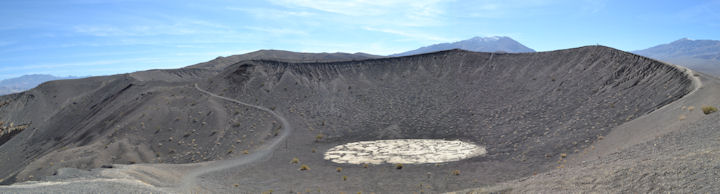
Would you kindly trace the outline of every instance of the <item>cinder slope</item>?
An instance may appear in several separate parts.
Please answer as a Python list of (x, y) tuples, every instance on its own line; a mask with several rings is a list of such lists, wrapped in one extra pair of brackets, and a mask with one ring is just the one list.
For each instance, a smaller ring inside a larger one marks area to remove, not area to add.
[[(393, 192), (416, 190), (420, 182), (431, 187), (429, 191), (444, 191), (514, 179), (556, 168), (560, 155), (580, 152), (605, 135), (614, 127), (682, 97), (692, 89), (692, 81), (682, 71), (656, 61), (605, 47), (583, 47), (575, 49), (529, 54), (505, 54), (477, 53), (455, 50), (407, 57), (336, 63), (291, 64), (271, 61), (242, 62), (228, 68), (210, 83), (201, 86), (215, 92), (225, 91), (229, 97), (269, 107), (273, 107), (291, 120), (297, 130), (287, 140), (287, 147), (276, 151), (273, 158), (244, 168), (238, 172), (225, 172), (214, 175), (223, 178), (215, 180), (227, 185), (239, 184), (241, 188), (259, 191), (265, 189), (295, 190), (316, 189), (349, 191), (358, 190)], [(355, 141), (400, 138), (462, 139), (488, 147), (487, 156), (440, 165), (407, 165), (399, 172), (387, 164), (366, 169), (356, 165), (336, 164), (323, 160), (320, 153), (307, 153), (313, 149), (323, 151), (333, 146)], [(286, 164), (294, 156), (315, 169), (307, 172), (297, 171), (298, 166)], [(454, 169), (460, 170), (468, 176), (449, 176)], [(350, 182), (342, 182), (341, 176), (356, 177)], [(342, 167), (344, 173), (334, 173), (335, 167)], [(318, 133), (324, 136), (319, 142), (314, 141)], [(437, 176), (427, 177), (428, 172)]]
[[(23, 124), (30, 123), (26, 129), (1, 145), (2, 164), (0, 171), (5, 177), (17, 175), (19, 181), (32, 180), (53, 174), (57, 168), (68, 167), (86, 169), (99, 167), (104, 164), (121, 163), (129, 164), (162, 162), (182, 163), (217, 159), (226, 157), (231, 145), (230, 140), (220, 145), (217, 135), (223, 135), (226, 130), (231, 129), (232, 114), (229, 109), (234, 105), (208, 99), (186, 84), (166, 82), (141, 82), (128, 75), (120, 75), (111, 77), (75, 80), (63, 83), (51, 82), (21, 95), (0, 110), (7, 123)], [(270, 123), (255, 123), (259, 132), (268, 130), (272, 127)], [(62, 96), (63, 92), (72, 87), (84, 90)], [(238, 110), (238, 114), (256, 114), (252, 111)], [(248, 134), (224, 135), (229, 138)], [(236, 125), (250, 128), (251, 123)], [(87, 89), (81, 89), (82, 84), (87, 84)]]
[[(229, 102), (209, 97), (193, 87), (193, 82), (204, 81), (217, 74), (218, 70), (199, 68), (182, 68), (169, 70), (151, 70), (119, 75), (48, 82), (26, 92), (0, 97), (0, 121), (3, 128), (0, 138), (0, 182), (9, 183), (17, 181), (34, 180), (54, 174), (57, 169), (65, 167), (85, 169), (96, 168), (108, 164), (159, 163), (186, 163), (221, 159), (243, 154), (244, 150), (252, 151), (263, 142), (274, 137), (279, 127), (268, 114)], [(329, 55), (336, 61), (344, 58), (350, 60), (360, 56), (350, 55), (320, 54), (307, 53), (295, 54), (283, 51), (285, 55), (283, 59), (288, 61), (327, 60)]]
[(716, 193), (720, 192), (717, 182), (720, 177), (718, 169), (720, 165), (720, 116), (716, 113), (705, 115), (699, 107), (708, 105), (717, 106), (720, 102), (720, 79), (703, 74), (695, 73), (695, 76), (701, 80), (702, 84), (695, 92), (652, 113), (617, 127), (604, 139), (595, 144), (595, 149), (569, 157), (568, 165), (564, 168), (488, 187), (460, 191), (455, 193), (485, 193), (502, 191), (514, 193), (559, 193), (574, 192), (627, 193)]
[[(134, 92), (113, 92), (124, 96), (103, 107), (110, 107), (105, 114), (128, 112), (123, 116), (88, 116), (86, 120), (102, 121), (114, 117), (122, 122), (116, 129), (117, 123), (94, 128), (108, 131), (81, 145), (79, 140), (69, 141), (74, 147), (97, 152), (103, 151), (103, 145), (125, 151), (116, 153), (136, 153), (143, 162), (161, 162), (181, 163), (230, 158), (235, 159), (184, 165), (164, 165), (138, 164), (103, 170), (84, 179), (90, 182), (98, 177), (129, 177), (154, 185), (145, 189), (163, 188), (167, 191), (227, 192), (272, 190), (278, 192), (317, 190), (324, 192), (344, 191), (383, 192), (392, 193), (418, 191), (441, 192), (484, 186), (529, 176), (554, 169), (565, 161), (565, 155), (573, 156), (588, 148), (619, 125), (653, 111), (682, 97), (694, 89), (693, 81), (680, 69), (646, 58), (606, 47), (592, 46), (550, 52), (514, 54), (478, 53), (456, 50), (404, 57), (327, 63), (291, 63), (263, 60), (243, 61), (233, 65), (206, 81), (175, 82), (147, 81)], [(334, 146), (355, 141), (404, 138), (459, 139), (487, 147), (487, 155), (456, 162), (406, 165), (400, 170), (389, 164), (364, 167), (360, 165), (336, 164), (323, 159), (322, 152)], [(270, 109), (274, 114), (252, 109), (214, 95)], [(44, 174), (37, 166), (27, 165), (21, 177), (28, 178), (31, 173)], [(83, 152), (56, 149), (59, 156), (71, 153), (81, 156)], [(278, 124), (278, 117), (283, 117), (294, 130)], [(124, 80), (134, 84), (138, 80), (132, 76), (119, 76)], [(299, 164), (309, 165), (311, 170), (299, 172)], [(181, 115), (182, 124), (173, 124), (173, 117)], [(294, 156), (300, 159), (300, 164), (289, 163)], [(172, 103), (164, 102), (162, 98), (177, 98)], [(52, 159), (51, 154), (43, 153), (35, 155)], [(193, 88), (194, 82), (209, 93)], [(462, 175), (456, 176), (450, 173), (458, 169)], [(248, 149), (248, 155), (234, 153)], [(75, 177), (61, 172), (59, 177)], [(170, 175), (186, 175), (181, 180)], [(22, 137), (26, 130), (10, 140)], [(48, 176), (47, 180), (65, 180)], [(149, 89), (153, 94), (141, 95)], [(240, 122), (236, 129), (231, 123)], [(64, 131), (71, 132), (80, 130), (76, 128)]]

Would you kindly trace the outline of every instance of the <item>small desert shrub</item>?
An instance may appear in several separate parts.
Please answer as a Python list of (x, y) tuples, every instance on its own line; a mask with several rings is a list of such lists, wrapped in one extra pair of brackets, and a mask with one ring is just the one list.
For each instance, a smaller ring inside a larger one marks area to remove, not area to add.
[(290, 162), (291, 164), (295, 164), (299, 163), (299, 159), (297, 158), (293, 158)]
[(311, 153), (316, 153), (316, 149), (313, 148), (311, 151), (313, 152)]
[(324, 136), (323, 134), (320, 134), (316, 135), (315, 139), (316, 137), (316, 141), (320, 141), (321, 140), (325, 137)]
[(567, 156), (567, 154), (566, 153), (562, 153), (560, 154), (561, 158), (566, 158)]
[(696, 108), (694, 106), (690, 106), (686, 109), (688, 109), (688, 111), (692, 111)]
[(310, 170), (310, 169), (307, 165), (303, 164), (303, 166), (302, 164), (299, 170), (303, 171)]
[(687, 117), (684, 115), (680, 115), (678, 118), (678, 120), (685, 120)]
[(347, 180), (347, 176), (344, 176), (342, 177), (344, 182), (345, 181)]
[(451, 172), (453, 173), (451, 174), (458, 176), (460, 175), (460, 171), (459, 170), (455, 170)]
[(703, 113), (707, 115), (708, 114), (710, 114), (718, 111), (718, 109), (716, 107), (712, 106), (703, 106), (702, 109)]
[(234, 184), (234, 187), (239, 187), (239, 184)]
[(336, 170), (338, 172), (342, 172), (342, 168), (341, 167), (337, 167)]
[(363, 168), (368, 168), (369, 166), (367, 163), (365, 164), (363, 164)]
[(244, 149), (243, 154), (249, 154), (249, 150), (245, 150)]
[(395, 165), (395, 168), (398, 169), (398, 170), (403, 168), (403, 164), (399, 164), (399, 163)]

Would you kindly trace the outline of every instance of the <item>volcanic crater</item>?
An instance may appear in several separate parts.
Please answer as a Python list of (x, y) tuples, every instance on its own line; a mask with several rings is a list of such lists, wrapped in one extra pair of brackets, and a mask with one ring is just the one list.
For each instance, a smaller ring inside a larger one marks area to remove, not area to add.
[[(50, 82), (27, 92), (0, 97), (9, 103), (0, 107), (0, 117), (4, 122), (32, 123), (11, 138), (0, 138), (1, 175), (7, 183), (35, 180), (63, 180), (76, 174), (58, 173), (61, 168), (91, 169), (112, 164), (113, 168), (98, 171), (137, 171), (140, 167), (168, 173), (189, 172), (196, 177), (167, 180), (137, 176), (131, 178), (156, 183), (149, 186), (132, 186), (173, 192), (194, 191), (230, 192), (237, 191), (359, 191), (389, 193), (415, 191), (444, 192), (486, 186), (563, 168), (569, 157), (587, 152), (618, 126), (648, 114), (683, 97), (695, 89), (697, 84), (688, 70), (604, 46), (588, 46), (579, 48), (535, 53), (483, 53), (454, 50), (402, 57), (378, 58), (371, 56), (354, 56), (344, 61), (315, 59), (305, 54), (301, 60), (284, 59), (280, 60), (225, 58), (177, 70), (157, 70), (112, 76)], [(392, 145), (388, 150), (403, 148), (420, 150), (404, 155), (431, 154), (427, 149), (449, 149), (454, 153), (436, 153), (440, 159), (429, 157), (398, 157), (396, 152), (378, 158), (360, 158), (375, 150), (363, 150), (359, 147)], [(352, 157), (344, 157), (352, 150), (357, 151)]]

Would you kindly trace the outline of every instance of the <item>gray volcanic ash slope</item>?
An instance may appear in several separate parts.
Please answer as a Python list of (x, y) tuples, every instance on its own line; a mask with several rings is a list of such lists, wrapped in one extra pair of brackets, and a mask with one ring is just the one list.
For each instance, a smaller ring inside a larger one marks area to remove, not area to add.
[[(422, 191), (439, 192), (478, 187), (516, 179), (556, 169), (566, 158), (589, 149), (618, 126), (681, 98), (695, 88), (694, 83), (684, 70), (643, 57), (606, 47), (591, 46), (550, 52), (514, 54), (504, 53), (479, 53), (455, 50), (403, 57), (337, 62), (299, 63), (258, 60), (242, 61), (226, 67), (222, 72), (192, 68), (162, 72), (184, 79), (163, 81), (136, 74), (87, 79), (76, 82), (51, 82), (29, 92), (3, 97), (7, 104), (0, 108), (0, 117), (7, 123), (23, 124), (23, 129), (1, 145), (2, 177), (16, 176), (16, 181), (33, 180), (53, 174), (58, 167), (92, 168), (111, 163), (188, 163), (237, 158), (216, 164), (199, 165), (181, 185), (173, 181), (153, 185), (159, 188), (194, 187), (216, 192), (251, 191), (361, 191), (394, 192)], [(323, 158), (323, 152), (335, 146), (356, 141), (409, 138), (416, 139), (458, 139), (486, 147), (488, 154), (464, 160), (437, 164), (407, 164), (400, 170), (389, 164), (364, 166), (334, 163)], [(276, 115), (207, 94), (213, 94), (266, 108), (285, 118), (291, 126), (283, 126)], [(61, 90), (63, 85), (79, 85), (73, 90)], [(299, 171), (299, 164), (307, 164), (312, 170)], [(172, 171), (174, 164), (157, 168)], [(293, 158), (300, 158), (298, 164), (288, 163)], [(128, 166), (146, 166), (154, 168), (152, 164), (137, 164)], [(36, 114), (27, 110), (50, 110)], [(195, 84), (211, 93), (195, 89)], [(455, 169), (463, 175), (450, 175)], [(206, 74), (188, 71), (213, 72)]]
[[(104, 164), (161, 163), (184, 163), (220, 159), (240, 154), (246, 149), (252, 150), (252, 144), (261, 144), (264, 138), (258, 137), (271, 132), (271, 122), (267, 121), (270, 116), (256, 110), (208, 97), (191, 87), (191, 83), (206, 80), (219, 72), (211, 68), (184, 68), (169, 70), (151, 70), (119, 75), (47, 82), (29, 91), (0, 97), (0, 120), (3, 128), (0, 138), (0, 182), (9, 183), (15, 181), (34, 180), (54, 173), (58, 168), (67, 167), (86, 169), (99, 167)], [(302, 58), (295, 59), (293, 53), (282, 51), (287, 54), (283, 59), (294, 61), (312, 60), (317, 61), (336, 60), (346, 56), (350, 60), (362, 56), (347, 55), (301, 53)], [(271, 51), (251, 52), (251, 56), (259, 57), (276, 53)], [(213, 63), (220, 66), (238, 62), (233, 59)], [(236, 55), (238, 61), (245, 55)], [(245, 146), (232, 152), (233, 148)], [(245, 136), (250, 140), (242, 141)]]
[(625, 123), (613, 129), (604, 139), (593, 145), (595, 149), (568, 157), (567, 164), (564, 168), (490, 186), (459, 191), (454, 193), (581, 193), (676, 193), (719, 193), (720, 189), (717, 184), (720, 175), (717, 170), (720, 163), (720, 119), (716, 113), (706, 114), (695, 107), (720, 104), (720, 80), (715, 77), (695, 72), (694, 77), (697, 89), (684, 97), (652, 113)]
[[(323, 185), (317, 187), (347, 190), (364, 185), (383, 185), (368, 190), (391, 191), (406, 191), (414, 188), (405, 185), (410, 182), (426, 182), (438, 191), (456, 189), (466, 186), (512, 179), (555, 168), (560, 155), (580, 152), (605, 135), (615, 126), (644, 114), (681, 97), (692, 89), (692, 83), (686, 74), (672, 67), (646, 58), (605, 47), (585, 47), (575, 49), (529, 54), (508, 54), (476, 53), (456, 50), (406, 57), (335, 63), (290, 64), (270, 61), (249, 61), (236, 64), (202, 87), (245, 102), (254, 102), (265, 107), (273, 107), (291, 120), (296, 130), (287, 140), (288, 148), (275, 153), (275, 158), (233, 175), (254, 174), (240, 180), (224, 179), (228, 185), (239, 184), (245, 188), (262, 189), (257, 187), (263, 180), (280, 179), (264, 186), (268, 188), (286, 188), (283, 184), (296, 182), (300, 185)], [(400, 172), (388, 171), (387, 167), (373, 168), (363, 171), (360, 166), (336, 164), (323, 160), (321, 155), (307, 153), (310, 149), (325, 150), (333, 146), (354, 141), (403, 138), (461, 139), (488, 147), (488, 155), (459, 162), (449, 163), (436, 168), (429, 165), (408, 166)], [(324, 177), (324, 173), (331, 171), (337, 166), (358, 171), (346, 175), (359, 177), (351, 183), (343, 183), (338, 179), (312, 181), (314, 177)], [(304, 163), (314, 166), (317, 170), (299, 173), (294, 170), (298, 167), (285, 165), (289, 159), (300, 156)], [(445, 175), (454, 169), (461, 169), (470, 176), (448, 179), (437, 178), (426, 179), (425, 173)], [(270, 175), (289, 173), (293, 176), (275, 177)], [(318, 142), (314, 141), (317, 134), (326, 136)]]

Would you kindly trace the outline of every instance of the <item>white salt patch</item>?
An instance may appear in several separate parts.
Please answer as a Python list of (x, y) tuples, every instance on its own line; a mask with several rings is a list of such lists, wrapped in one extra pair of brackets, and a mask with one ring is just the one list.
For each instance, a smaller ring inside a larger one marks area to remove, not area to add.
[(367, 164), (397, 163), (404, 164), (439, 163), (456, 161), (486, 154), (487, 152), (485, 148), (474, 144), (457, 140), (450, 141), (446, 140), (428, 139), (398, 139), (394, 140), (360, 141), (336, 146), (328, 150), (325, 154), (325, 159), (336, 163)]

